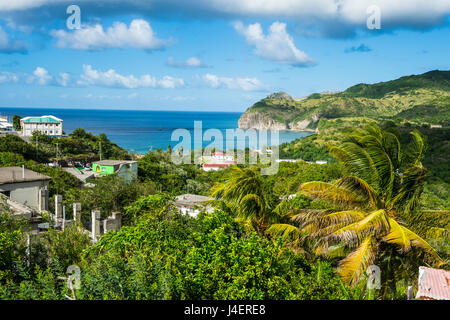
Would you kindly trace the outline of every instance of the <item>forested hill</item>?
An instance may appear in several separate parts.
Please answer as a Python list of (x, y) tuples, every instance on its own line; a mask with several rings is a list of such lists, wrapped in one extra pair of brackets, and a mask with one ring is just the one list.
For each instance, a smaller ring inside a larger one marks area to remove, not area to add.
[(315, 93), (303, 98), (293, 98), (284, 92), (272, 94), (256, 103), (245, 112), (239, 120), (239, 127), (243, 128), (295, 130), (316, 129), (320, 119), (333, 119), (343, 117), (366, 117), (377, 120), (385, 120), (389, 119), (402, 123), (407, 122), (422, 124), (450, 126), (450, 121), (448, 116), (450, 108), (450, 71), (440, 71), (436, 70), (419, 75), (404, 76), (398, 79), (374, 84), (357, 84), (342, 92)]

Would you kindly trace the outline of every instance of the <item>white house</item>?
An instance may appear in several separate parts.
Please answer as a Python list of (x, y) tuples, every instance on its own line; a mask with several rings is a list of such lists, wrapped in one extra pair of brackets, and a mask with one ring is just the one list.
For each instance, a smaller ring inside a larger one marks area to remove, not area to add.
[(0, 167), (0, 193), (1, 193), (11, 200), (31, 208), (37, 212), (45, 211), (48, 210), (48, 197), (49, 181), (51, 178), (45, 175), (20, 167)]
[(172, 203), (184, 214), (187, 214), (191, 216), (195, 217), (200, 211), (205, 210), (208, 212), (212, 212), (213, 208), (204, 202), (206, 201), (215, 200), (209, 197), (199, 195), (189, 194), (184, 194), (176, 197), (176, 201)]
[(8, 122), (8, 117), (4, 116), (0, 116), (0, 132), (9, 132), (14, 130), (13, 125), (12, 123)]
[(22, 136), (31, 136), (35, 130), (43, 134), (50, 136), (61, 136), (63, 131), (63, 120), (51, 115), (45, 115), (47, 116), (35, 117), (25, 117), (20, 120), (22, 131)]
[(234, 160), (234, 155), (229, 155), (219, 152), (215, 152), (210, 156), (206, 156), (202, 157), (202, 169), (205, 171), (216, 170), (216, 171), (222, 168), (226, 168), (229, 166), (237, 163), (238, 162)]

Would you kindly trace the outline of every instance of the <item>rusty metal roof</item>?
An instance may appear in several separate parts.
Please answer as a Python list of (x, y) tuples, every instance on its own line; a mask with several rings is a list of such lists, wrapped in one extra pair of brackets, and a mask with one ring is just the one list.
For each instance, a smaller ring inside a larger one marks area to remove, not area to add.
[(422, 266), (419, 268), (418, 291), (416, 295), (417, 300), (418, 299), (449, 300), (450, 300), (450, 271), (439, 269), (430, 268)]

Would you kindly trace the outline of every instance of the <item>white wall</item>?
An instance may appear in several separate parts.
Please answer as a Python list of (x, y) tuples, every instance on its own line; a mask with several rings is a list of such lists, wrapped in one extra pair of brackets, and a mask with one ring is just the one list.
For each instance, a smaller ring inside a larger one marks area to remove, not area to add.
[(49, 135), (62, 135), (62, 123), (31, 123), (23, 122), (23, 135), (26, 136), (31, 136), (34, 131), (38, 131), (44, 134)]
[(10, 199), (23, 204), (36, 210), (39, 211), (39, 203), (40, 189), (48, 188), (49, 181), (32, 181), (30, 182), (23, 182), (8, 184), (0, 185), (0, 192), (6, 191), (10, 191)]

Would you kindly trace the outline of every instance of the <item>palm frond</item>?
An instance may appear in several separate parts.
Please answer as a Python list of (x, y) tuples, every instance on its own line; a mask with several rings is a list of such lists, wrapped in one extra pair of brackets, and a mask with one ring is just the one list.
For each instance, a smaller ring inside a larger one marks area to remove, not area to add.
[(364, 239), (356, 250), (350, 253), (347, 257), (340, 261), (338, 271), (343, 281), (351, 285), (355, 285), (370, 265), (375, 261), (377, 249), (377, 244), (373, 237), (369, 236)]
[(266, 234), (269, 234), (274, 237), (281, 237), (284, 241), (288, 241), (297, 240), (300, 236), (300, 231), (298, 227), (288, 224), (273, 224), (266, 230)]
[(308, 182), (304, 183), (300, 186), (300, 192), (309, 197), (322, 199), (329, 202), (342, 206), (353, 206), (358, 207), (362, 205), (365, 201), (365, 199), (357, 194), (341, 186), (338, 186), (334, 184), (323, 182), (317, 181), (312, 182)]
[(328, 214), (318, 218), (318, 221), (321, 227), (327, 227), (327, 226), (339, 224), (348, 225), (356, 222), (362, 220), (365, 216), (364, 212), (355, 210), (348, 210), (346, 211), (340, 211)]
[(336, 186), (341, 186), (364, 197), (368, 199), (370, 203), (370, 207), (377, 208), (378, 202), (377, 196), (375, 191), (367, 182), (362, 179), (358, 177), (352, 176), (346, 176), (336, 181)]
[(346, 241), (358, 241), (358, 243), (369, 234), (374, 235), (379, 235), (385, 233), (389, 230), (389, 226), (388, 215), (384, 209), (380, 209), (372, 212), (363, 219), (339, 229), (333, 233), (333, 235)]

